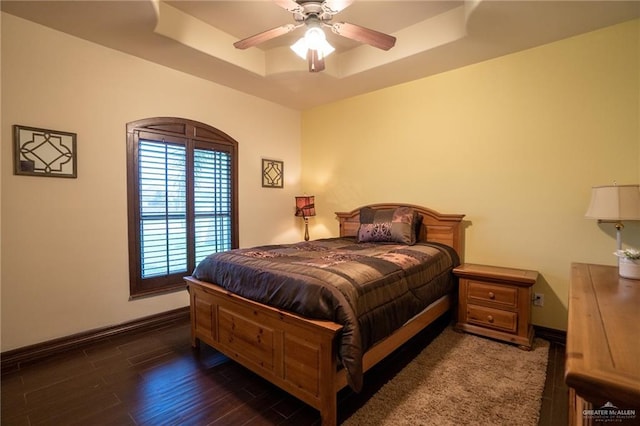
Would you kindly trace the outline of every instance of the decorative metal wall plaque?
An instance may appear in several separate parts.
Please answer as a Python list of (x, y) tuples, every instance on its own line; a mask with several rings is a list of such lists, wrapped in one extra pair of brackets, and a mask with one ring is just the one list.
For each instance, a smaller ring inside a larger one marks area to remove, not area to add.
[(262, 187), (275, 188), (283, 188), (283, 184), (284, 168), (283, 161), (272, 160), (266, 159), (262, 159)]
[(77, 178), (76, 152), (76, 134), (66, 132), (14, 125), (14, 174), (21, 175)]

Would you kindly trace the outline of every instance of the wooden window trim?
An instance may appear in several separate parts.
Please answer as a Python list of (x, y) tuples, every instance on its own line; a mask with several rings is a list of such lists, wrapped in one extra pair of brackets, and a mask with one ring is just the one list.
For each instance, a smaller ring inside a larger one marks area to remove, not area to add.
[[(140, 207), (138, 197), (138, 140), (140, 135), (166, 141), (184, 144), (187, 148), (187, 175), (192, 176), (194, 167), (193, 162), (193, 153), (195, 148), (213, 149), (228, 152), (231, 157), (231, 178), (232, 182), (231, 197), (231, 246), (236, 249), (239, 243), (238, 224), (238, 143), (226, 133), (208, 125), (188, 119), (169, 117), (158, 117), (139, 120), (127, 123), (127, 195), (130, 298), (132, 299), (181, 290), (185, 288), (183, 277), (190, 274), (195, 266), (195, 231), (192, 225), (187, 227), (187, 273), (172, 274), (150, 279), (142, 279), (141, 275), (139, 224)], [(187, 211), (188, 223), (192, 222), (194, 215), (193, 177), (187, 177)]]

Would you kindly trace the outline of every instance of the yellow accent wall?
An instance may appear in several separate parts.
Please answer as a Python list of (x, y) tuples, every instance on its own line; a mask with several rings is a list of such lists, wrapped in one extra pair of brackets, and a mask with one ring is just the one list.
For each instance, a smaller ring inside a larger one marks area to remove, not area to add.
[[(4, 13), (1, 17), (2, 59), (1, 263), (2, 351), (8, 350), (124, 322), (189, 305), (187, 291), (129, 301), (126, 169), (126, 123), (147, 117), (172, 116), (194, 119), (222, 130), (239, 142), (240, 246), (296, 241), (302, 238), (299, 223), (294, 216), (294, 196), (299, 192), (300, 166), (300, 112), (107, 48), (91, 43)], [(22, 176), (13, 175), (12, 128), (15, 124), (77, 133), (78, 179)], [(285, 189), (261, 188), (261, 161), (263, 157), (284, 161), (286, 173)]]
[[(428, 206), (442, 213), (466, 213), (466, 261), (539, 270), (542, 278), (533, 291), (544, 293), (545, 306), (533, 309), (533, 324), (558, 329), (566, 329), (568, 290), (571, 261), (614, 264), (615, 232), (612, 226), (584, 219), (592, 185), (639, 182), (640, 108), (640, 21), (636, 20), (528, 50), (316, 108), (302, 113), (302, 190), (315, 196), (318, 215), (310, 221), (312, 237), (331, 236), (338, 232), (334, 211), (346, 211), (369, 203), (403, 202)], [(640, 247), (640, 229), (636, 223), (628, 223), (623, 232), (623, 245)]]

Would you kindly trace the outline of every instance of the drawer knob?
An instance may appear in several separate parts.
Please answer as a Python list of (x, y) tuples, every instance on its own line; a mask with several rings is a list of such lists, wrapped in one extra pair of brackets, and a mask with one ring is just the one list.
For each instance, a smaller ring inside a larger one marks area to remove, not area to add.
[(488, 315), (487, 319), (489, 323), (493, 323), (494, 321), (494, 319), (492, 315)]
[(488, 294), (490, 299), (495, 299), (495, 294), (493, 292), (489, 292), (489, 294)]

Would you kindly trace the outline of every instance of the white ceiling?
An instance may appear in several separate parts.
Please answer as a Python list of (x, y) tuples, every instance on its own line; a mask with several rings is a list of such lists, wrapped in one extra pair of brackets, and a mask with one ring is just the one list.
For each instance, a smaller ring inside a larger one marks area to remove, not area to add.
[(25, 1), (5, 0), (0, 3), (3, 11), (96, 43), (296, 109), (304, 110), (318, 105), (420, 78), (640, 17), (640, 1), (584, 1), (576, 0), (562, 1), (478, 0), (456, 1), (384, 1), (358, 0), (335, 16), (333, 22), (346, 21), (393, 35), (397, 38), (396, 44), (389, 52), (360, 44), (328, 32), (327, 38), (337, 51), (327, 58), (325, 72), (309, 73), (305, 63), (287, 47), (303, 33), (301, 29), (246, 50), (233, 49), (233, 42), (271, 28), (294, 22), (292, 15), (272, 1), (231, 1), (153, 0)]

